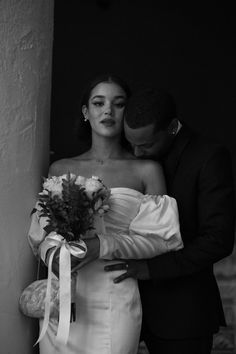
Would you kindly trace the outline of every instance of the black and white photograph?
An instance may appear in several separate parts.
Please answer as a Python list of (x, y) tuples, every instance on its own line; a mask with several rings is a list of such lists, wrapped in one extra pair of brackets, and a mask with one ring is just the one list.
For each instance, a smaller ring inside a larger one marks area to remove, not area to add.
[(235, 238), (236, 204), (236, 15), (232, 1), (219, 2), (215, 1), (93, 0), (0, 0), (0, 222), (0, 354), (236, 354), (236, 257)]

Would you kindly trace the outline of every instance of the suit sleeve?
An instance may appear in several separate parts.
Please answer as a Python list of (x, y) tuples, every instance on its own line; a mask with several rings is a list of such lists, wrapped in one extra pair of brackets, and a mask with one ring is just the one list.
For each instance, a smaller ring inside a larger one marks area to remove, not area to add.
[(183, 249), (161, 255), (147, 261), (151, 279), (159, 280), (183, 277), (196, 273), (208, 267), (212, 267), (214, 263), (221, 260), (232, 252), (234, 243), (235, 211), (235, 202), (231, 164), (228, 151), (222, 148), (218, 148), (209, 155), (201, 169), (198, 181), (198, 189), (197, 194), (198, 196), (196, 209), (198, 214), (198, 233), (193, 239), (193, 235), (186, 235), (188, 239), (192, 239)]

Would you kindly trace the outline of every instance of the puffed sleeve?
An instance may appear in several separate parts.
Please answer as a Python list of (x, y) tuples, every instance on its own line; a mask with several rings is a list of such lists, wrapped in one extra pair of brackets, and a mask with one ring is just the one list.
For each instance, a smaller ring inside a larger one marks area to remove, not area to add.
[(100, 258), (109, 259), (119, 258), (134, 259), (151, 258), (169, 251), (177, 250), (183, 247), (183, 243), (181, 237), (179, 225), (179, 220), (177, 204), (175, 199), (166, 195), (160, 196), (156, 196), (146, 195), (142, 200), (138, 213), (131, 222), (129, 226), (128, 232), (121, 232), (109, 234), (99, 234), (98, 236), (100, 240)]
[(30, 228), (28, 234), (28, 241), (35, 256), (39, 256), (39, 249), (41, 245), (45, 238), (46, 234), (44, 228), (47, 224), (47, 218), (45, 217), (40, 216), (41, 210), (41, 209), (37, 202), (36, 205), (32, 213), (31, 218), (31, 223)]

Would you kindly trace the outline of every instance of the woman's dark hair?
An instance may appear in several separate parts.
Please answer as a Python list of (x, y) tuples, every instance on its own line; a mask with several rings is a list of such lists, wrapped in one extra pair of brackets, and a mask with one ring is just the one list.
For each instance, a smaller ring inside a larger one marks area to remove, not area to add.
[(125, 118), (126, 122), (129, 127), (134, 129), (144, 127), (151, 124), (154, 124), (156, 130), (165, 129), (169, 124), (173, 118), (176, 118), (177, 114), (176, 109), (176, 105), (173, 98), (170, 94), (163, 90), (157, 89), (147, 88), (138, 92), (133, 94), (127, 106), (126, 105)]
[(127, 98), (129, 98), (131, 94), (130, 88), (129, 87), (127, 83), (121, 78), (115, 75), (111, 74), (101, 74), (90, 81), (85, 88), (82, 94), (80, 103), (80, 107), (82, 110), (82, 106), (85, 105), (87, 106), (92, 91), (98, 84), (103, 83), (114, 83), (121, 87), (124, 91), (126, 94)]
[[(81, 146), (81, 151), (85, 151), (89, 149), (91, 145), (91, 128), (89, 122), (84, 122), (84, 118), (82, 113), (82, 109), (83, 105), (88, 106), (88, 102), (92, 91), (98, 84), (103, 83), (112, 83), (116, 84), (122, 88), (126, 94), (128, 100), (131, 95), (131, 91), (127, 83), (120, 77), (113, 74), (108, 73), (106, 74), (101, 74), (97, 76), (88, 82), (82, 93), (81, 98), (79, 102), (79, 118), (77, 115), (76, 119), (77, 127), (76, 126), (77, 133), (77, 137)], [(124, 133), (122, 133), (122, 143), (126, 148), (130, 148), (124, 136)]]

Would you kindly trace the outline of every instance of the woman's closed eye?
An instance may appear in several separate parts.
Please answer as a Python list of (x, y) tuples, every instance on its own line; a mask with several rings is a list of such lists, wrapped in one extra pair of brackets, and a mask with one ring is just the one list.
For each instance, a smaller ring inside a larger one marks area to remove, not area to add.
[[(113, 106), (120, 109), (125, 107), (125, 102), (121, 101), (123, 102), (116, 102), (112, 103), (112, 107)], [(92, 102), (93, 105), (97, 107), (101, 107), (105, 105), (105, 102), (103, 101), (96, 101)]]
[(118, 108), (124, 108), (126, 103), (124, 102), (117, 102), (119, 103), (114, 103), (114, 105)]
[(102, 107), (104, 104), (104, 102), (102, 101), (94, 101), (92, 104), (97, 107)]

